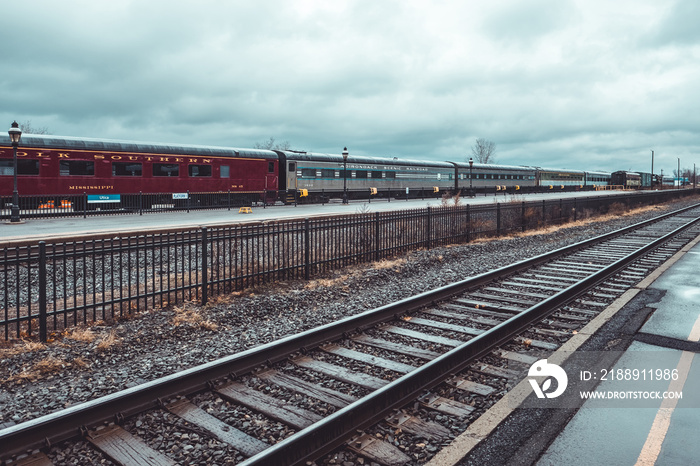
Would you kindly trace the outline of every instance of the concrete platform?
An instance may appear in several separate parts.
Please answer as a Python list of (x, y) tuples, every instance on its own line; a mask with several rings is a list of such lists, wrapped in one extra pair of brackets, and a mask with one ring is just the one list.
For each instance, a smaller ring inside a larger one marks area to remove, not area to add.
[[(416, 209), (442, 206), (442, 199), (426, 199), (398, 200), (376, 200), (371, 202), (361, 201), (353, 201), (346, 205), (336, 201), (325, 204), (286, 206), (253, 207), (251, 213), (239, 213), (238, 208), (215, 210), (148, 213), (142, 215), (134, 214), (107, 215), (43, 219), (26, 219), (20, 224), (11, 224), (7, 222), (0, 222), (0, 242), (19, 240), (39, 240), (76, 234), (81, 235), (105, 233), (122, 233), (132, 231), (140, 231), (158, 230), (166, 228), (195, 228), (201, 226), (227, 225), (237, 223), (348, 214)], [(482, 196), (460, 199), (460, 205), (481, 205), (498, 203), (547, 200), (629, 194), (623, 191), (588, 191), (584, 192), (568, 192), (516, 195), (511, 194)]]
[[(700, 464), (700, 236), (659, 269), (616, 301), (546, 361), (562, 366), (568, 375), (568, 385), (560, 401), (537, 399), (527, 377), (431, 461), (430, 466), (499, 464), (508, 465), (599, 465)], [(603, 393), (606, 398), (591, 399), (590, 392)], [(619, 377), (609, 377), (612, 368)], [(580, 395), (584, 386), (588, 399)], [(635, 368), (639, 377), (633, 378)]]
[[(676, 464), (681, 465), (700, 464), (700, 353), (700, 245), (696, 245), (648, 288), (663, 292), (660, 302), (648, 305), (656, 309), (641, 329), (639, 336), (647, 342), (634, 341), (614, 367), (677, 370), (678, 378), (674, 380), (656, 380), (652, 387), (638, 380), (608, 380), (600, 383), (597, 389), (612, 393), (643, 388), (671, 396), (671, 393), (682, 393), (682, 399), (664, 399), (650, 400), (649, 407), (625, 408), (625, 403), (609, 403), (611, 408), (598, 409), (595, 400), (588, 400), (538, 461), (537, 465), (642, 464)], [(658, 351), (668, 354), (663, 364), (659, 364)]]

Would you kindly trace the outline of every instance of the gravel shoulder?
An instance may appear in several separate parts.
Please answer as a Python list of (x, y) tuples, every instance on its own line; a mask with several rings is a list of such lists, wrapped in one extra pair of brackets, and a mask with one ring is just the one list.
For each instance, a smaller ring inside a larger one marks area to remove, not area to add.
[(418, 251), (390, 260), (343, 269), (309, 281), (284, 282), (219, 298), (202, 308), (193, 303), (145, 312), (127, 320), (68, 330), (46, 345), (28, 341), (4, 343), (0, 347), (0, 428), (31, 419), (83, 402), (296, 333), (490, 270), (620, 228), (693, 203), (698, 200), (689, 199), (651, 208), (640, 212), (534, 234)]

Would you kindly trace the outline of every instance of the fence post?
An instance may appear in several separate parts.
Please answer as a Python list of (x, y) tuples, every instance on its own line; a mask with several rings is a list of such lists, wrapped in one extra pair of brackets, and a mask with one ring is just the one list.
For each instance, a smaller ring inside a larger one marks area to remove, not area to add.
[(563, 198), (560, 198), (560, 202), (559, 205), (560, 209), (559, 216), (559, 222), (560, 224), (563, 223), (564, 216), (563, 213)]
[(497, 236), (501, 236), (501, 203), (497, 203)]
[(431, 248), (431, 242), (432, 214), (431, 207), (427, 207), (426, 231), (426, 248), (429, 249)]
[(305, 252), (305, 280), (310, 280), (310, 222), (309, 218), (305, 218), (304, 242)]
[(542, 202), (542, 224), (543, 226), (546, 225), (546, 202), (544, 199)]
[(39, 248), (39, 262), (38, 266), (39, 292), (39, 336), (41, 342), (47, 342), (47, 307), (46, 284), (47, 280), (46, 273), (46, 245), (44, 241), (38, 242)]
[(141, 191), (139, 192), (138, 201), (139, 215), (143, 215), (143, 204), (142, 193)]
[(375, 252), (375, 261), (379, 261), (380, 259), (381, 244), (380, 233), (380, 216), (379, 212), (375, 212), (375, 237), (376, 241)]
[(521, 231), (524, 232), (526, 231), (526, 227), (525, 210), (526, 210), (525, 206), (525, 202), (524, 200), (521, 204)]
[(231, 209), (231, 193), (229, 188), (227, 191), (227, 197), (228, 211), (232, 210)]
[(190, 192), (191, 191), (187, 190), (187, 213), (190, 213)]
[(574, 198), (574, 222), (578, 221), (577, 220), (577, 200), (578, 199)]
[(86, 218), (88, 203), (87, 204), (88, 200), (87, 194), (88, 193), (84, 192), (83, 197), (83, 215), (84, 219)]
[(207, 253), (208, 247), (208, 232), (207, 227), (202, 227), (201, 229), (202, 241), (201, 239), (202, 255), (201, 263), (202, 273), (202, 284), (201, 305), (203, 306), (207, 304), (208, 298), (208, 274), (207, 267), (208, 257)]
[(468, 203), (466, 207), (467, 227), (467, 242), (471, 242), (471, 221), (470, 206)]

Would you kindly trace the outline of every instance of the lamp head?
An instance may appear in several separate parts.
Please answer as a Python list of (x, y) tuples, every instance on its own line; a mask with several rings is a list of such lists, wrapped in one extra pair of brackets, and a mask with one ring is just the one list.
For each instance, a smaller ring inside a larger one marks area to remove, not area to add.
[(21, 129), (20, 129), (18, 124), (15, 120), (11, 126), (11, 127), (8, 131), (12, 144), (15, 145), (19, 143), (22, 133)]

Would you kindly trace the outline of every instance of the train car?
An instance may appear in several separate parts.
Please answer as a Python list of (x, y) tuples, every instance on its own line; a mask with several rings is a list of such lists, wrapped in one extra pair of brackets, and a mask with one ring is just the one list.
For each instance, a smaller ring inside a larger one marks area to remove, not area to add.
[(585, 186), (586, 172), (579, 170), (552, 169), (537, 167), (537, 184), (540, 188), (547, 189), (551, 187), (553, 189), (558, 188), (562, 186), (566, 188), (581, 187)]
[(637, 172), (640, 176), (640, 187), (643, 189), (651, 189), (653, 185), (652, 180), (652, 174), (649, 172)]
[(677, 180), (677, 179), (672, 176), (664, 175), (659, 175), (658, 179), (660, 180), (660, 183), (662, 187), (673, 187), (678, 185)]
[(505, 187), (512, 190), (518, 189), (525, 190), (530, 190), (536, 186), (536, 171), (533, 167), (475, 163), (470, 167), (469, 163), (463, 162), (454, 162), (457, 172), (458, 187), (464, 191), (472, 188), (476, 191), (492, 190), (498, 187)]
[(433, 162), (349, 155), (345, 164), (341, 154), (325, 154), (290, 151), (278, 151), (284, 174), (280, 182), (280, 189), (292, 194), (302, 192), (309, 201), (343, 197), (345, 183), (349, 198), (368, 198), (369, 193), (376, 192), (376, 196), (417, 197), (429, 193), (451, 191), (455, 188), (455, 166), (447, 162)]
[(640, 188), (641, 184), (641, 177), (639, 173), (626, 171), (616, 171), (611, 174), (611, 185), (618, 186), (622, 186), (627, 189), (636, 189)]
[[(278, 155), (272, 151), (203, 146), (151, 143), (29, 134), (23, 136), (17, 153), (18, 159), (17, 178), (18, 190), (21, 195), (62, 195), (79, 194), (113, 196), (136, 193), (231, 192), (236, 193), (257, 192), (268, 190), (277, 192), (279, 180)], [(0, 196), (9, 196), (13, 188), (13, 149), (7, 135), (0, 135)]]
[(611, 176), (611, 172), (593, 171), (585, 171), (585, 186), (588, 187), (594, 188), (602, 186), (606, 186), (610, 185)]

